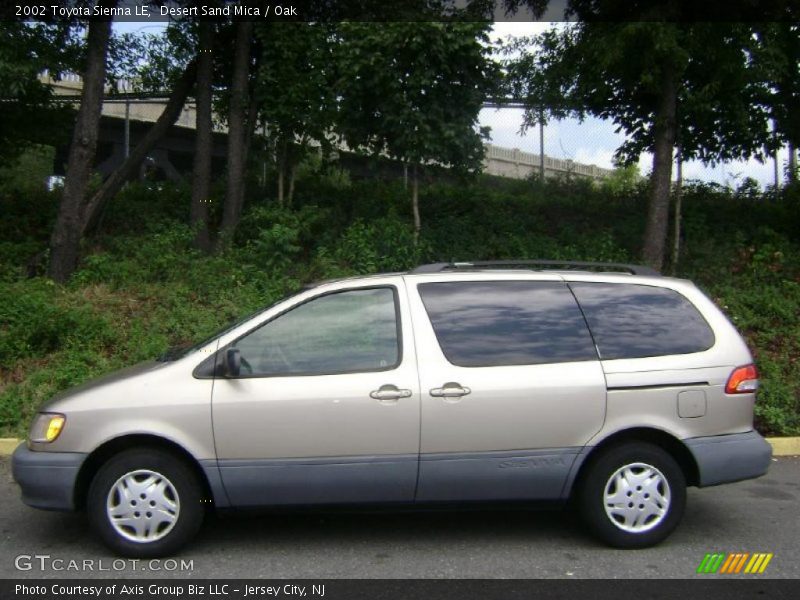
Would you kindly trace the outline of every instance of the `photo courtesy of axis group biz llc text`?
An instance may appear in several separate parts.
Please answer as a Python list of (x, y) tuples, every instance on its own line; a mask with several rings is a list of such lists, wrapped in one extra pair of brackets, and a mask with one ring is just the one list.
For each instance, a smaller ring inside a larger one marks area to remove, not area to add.
[(309, 590), (305, 586), (292, 584), (272, 585), (257, 585), (225, 583), (214, 583), (210, 585), (189, 583), (172, 583), (143, 585), (135, 582), (128, 584), (100, 584), (85, 585), (64, 583), (49, 585), (36, 584), (32, 585), (20, 584), (15, 585), (15, 594), (22, 596), (44, 596), (48, 595), (74, 597), (113, 597), (118, 594), (122, 597), (133, 597), (145, 595), (156, 597), (209, 596), (221, 597), (241, 593), (243, 597), (295, 597), (314, 596), (323, 597), (325, 593), (324, 584), (312, 585)]
[(800, 6), (783, 0), (689, 3), (660, 0), (291, 0), (14, 0), (0, 10), (0, 600), (413, 599), (642, 598), (656, 587), (668, 595), (739, 600), (800, 594), (800, 121)]

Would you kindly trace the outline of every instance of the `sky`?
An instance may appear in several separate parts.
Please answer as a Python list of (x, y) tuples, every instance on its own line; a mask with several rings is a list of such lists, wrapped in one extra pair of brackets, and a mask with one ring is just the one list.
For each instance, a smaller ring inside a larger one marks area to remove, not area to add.
[[(590, 117), (580, 124), (575, 118), (549, 123), (544, 132), (545, 155), (613, 169), (613, 154), (625, 139), (624, 133), (616, 133), (616, 126), (611, 122)], [(683, 166), (684, 180), (695, 179), (737, 187), (747, 176), (757, 181), (763, 186), (774, 184), (774, 162), (770, 160), (763, 164), (754, 159), (749, 161), (740, 161), (724, 163), (713, 168), (704, 166), (700, 161), (685, 162)], [(530, 129), (524, 136), (519, 134), (523, 111), (515, 109), (484, 109), (480, 116), (481, 125), (491, 126), (491, 142), (496, 145), (514, 148), (539, 154), (539, 128)], [(510, 36), (528, 36), (540, 33), (551, 27), (552, 23), (532, 22), (503, 22), (494, 24), (492, 41)], [(640, 158), (639, 167), (641, 173), (646, 176), (652, 168), (652, 155), (646, 154)], [(787, 158), (785, 151), (778, 154), (779, 165), (784, 165)]]
[[(544, 131), (544, 142), (545, 154), (554, 158), (567, 159), (586, 164), (593, 164), (605, 168), (613, 168), (613, 152), (621, 145), (625, 138), (624, 134), (616, 131), (616, 126), (610, 121), (589, 118), (582, 122), (572, 119), (549, 122)], [(739, 161), (720, 164), (715, 167), (708, 167), (697, 161), (686, 162), (683, 167), (684, 180), (698, 179), (735, 187), (748, 177), (758, 181), (761, 187), (774, 184), (774, 162), (770, 160), (763, 164), (753, 159), (748, 161)], [(480, 125), (490, 127), (490, 142), (498, 146), (513, 148), (539, 154), (539, 129), (534, 127), (524, 134), (520, 133), (523, 113), (521, 109), (483, 109), (479, 117)], [(494, 25), (492, 41), (503, 39), (509, 36), (527, 36), (540, 33), (554, 25), (546, 22), (499, 22)], [(158, 33), (167, 24), (163, 23), (116, 22), (113, 29), (120, 33), (127, 32)], [(652, 166), (652, 156), (644, 153), (639, 162), (639, 168), (642, 175), (648, 175)], [(787, 159), (785, 150), (778, 153), (778, 159), (781, 170)]]

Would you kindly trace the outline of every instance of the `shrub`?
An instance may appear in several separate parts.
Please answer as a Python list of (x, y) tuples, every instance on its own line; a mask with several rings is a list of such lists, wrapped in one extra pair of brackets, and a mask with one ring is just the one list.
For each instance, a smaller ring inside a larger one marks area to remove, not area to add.
[[(20, 434), (38, 406), (60, 390), (120, 366), (155, 357), (170, 346), (196, 342), (234, 319), (278, 300), (310, 280), (381, 271), (403, 271), (420, 263), (447, 260), (547, 258), (567, 260), (636, 261), (644, 227), (646, 184), (598, 186), (582, 181), (517, 181), (483, 176), (471, 181), (427, 183), (421, 188), (422, 234), (418, 245), (414, 246), (409, 191), (401, 183), (346, 179), (310, 161), (298, 181), (294, 208), (280, 208), (253, 193), (231, 248), (206, 256), (192, 248), (192, 232), (186, 225), (189, 203), (188, 185), (131, 184), (108, 206), (99, 232), (85, 242), (82, 264), (66, 287), (41, 278), (26, 279), (28, 258), (46, 249), (59, 193), (20, 187), (19, 182), (0, 181), (0, 294), (0, 434)], [(763, 433), (800, 435), (800, 186), (759, 194), (749, 182), (735, 192), (717, 185), (689, 183), (684, 190), (683, 249), (677, 275), (695, 280), (722, 308), (746, 337), (762, 375), (762, 387), (756, 407), (757, 425)]]

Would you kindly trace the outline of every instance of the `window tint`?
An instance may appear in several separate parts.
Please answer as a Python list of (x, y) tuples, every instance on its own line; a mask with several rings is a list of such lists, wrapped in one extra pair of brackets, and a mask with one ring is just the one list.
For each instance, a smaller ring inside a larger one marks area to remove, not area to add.
[(345, 291), (317, 297), (278, 317), (240, 339), (234, 345), (242, 352), (242, 376), (314, 375), (386, 370), (397, 366), (400, 361), (399, 329), (393, 287)]
[(500, 282), (462, 282), (428, 283), (419, 285), (419, 291), (442, 350), (448, 360), (455, 365), (469, 367), (533, 364), (593, 360), (597, 357), (590, 334), (573, 296), (564, 284), (555, 282), (504, 281)]
[(714, 344), (714, 333), (699, 312), (684, 296), (673, 290), (650, 286), (626, 284), (581, 283), (570, 284), (582, 308), (595, 339), (601, 359), (637, 358), (705, 351)]

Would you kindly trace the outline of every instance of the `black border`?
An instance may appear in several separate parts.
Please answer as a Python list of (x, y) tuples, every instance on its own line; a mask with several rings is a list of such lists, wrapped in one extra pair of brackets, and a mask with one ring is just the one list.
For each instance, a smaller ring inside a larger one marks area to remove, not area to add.
[[(225, 4), (239, 4), (260, 9), (260, 16), (234, 16), (233, 11), (227, 16), (203, 16), (200, 10), (194, 15), (179, 18), (186, 20), (276, 22), (333, 22), (350, 21), (373, 22), (457, 21), (470, 22), (555, 22), (574, 21), (687, 23), (698, 22), (795, 22), (800, 20), (800, 6), (796, 0), (636, 0), (485, 0), (339, 0), (224, 0)], [(98, 0), (16, 0), (0, 2), (0, 20), (38, 22), (109, 20), (110, 16), (94, 15), (93, 8)], [(130, 14), (113, 16), (116, 22), (165, 23), (176, 19), (167, 15), (161, 16), (159, 5), (171, 4), (171, 0), (120, 0), (118, 8), (130, 8)], [(51, 10), (53, 6), (65, 7), (77, 5), (90, 7), (90, 15), (74, 15)], [(44, 14), (19, 16), (17, 7), (44, 7)], [(274, 15), (274, 6), (295, 7), (291, 14)], [(219, 0), (199, 0), (195, 6), (213, 7)], [(137, 7), (149, 6), (148, 16), (137, 15)], [(264, 14), (268, 5), (273, 12)]]
[[(423, 598), (427, 600), (526, 600), (552, 598), (579, 600), (585, 598), (623, 600), (702, 598), (706, 600), (750, 600), (757, 597), (772, 600), (795, 598), (800, 594), (800, 579), (776, 579), (747, 575), (724, 577), (698, 575), (689, 579), (380, 579), (338, 579), (305, 577), (293, 579), (265, 577), (261, 579), (191, 578), (158, 579), (152, 578), (115, 578), (111, 571), (105, 578), (59, 579), (8, 579), (0, 582), (0, 598), (40, 598), (44, 600), (81, 600), (98, 597), (85, 594), (54, 594), (50, 591), (55, 584), (70, 587), (116, 585), (117, 594), (101, 594), (101, 598), (135, 600), (174, 599), (185, 600), (206, 600), (210, 598), (237, 600), (244, 597), (244, 586), (271, 586), (298, 585), (310, 590), (312, 585), (325, 585), (325, 597), (307, 593), (306, 598), (321, 600), (407, 600), (413, 598)], [(183, 594), (152, 594), (147, 591), (151, 583), (165, 588), (182, 586)], [(16, 584), (45, 587), (46, 593), (42, 595), (14, 593)], [(142, 587), (142, 592), (124, 595), (118, 592), (123, 585)], [(203, 587), (204, 594), (190, 594), (187, 587), (192, 584)], [(212, 585), (218, 592), (226, 589), (227, 595), (209, 595)], [(268, 598), (266, 594), (251, 593), (246, 598)], [(301, 598), (299, 596), (280, 594), (285, 598)]]

